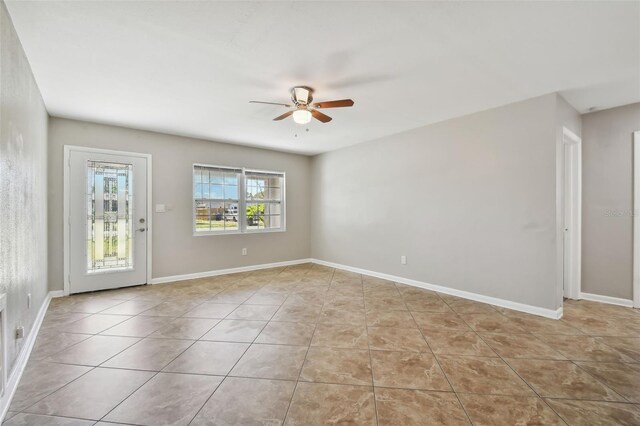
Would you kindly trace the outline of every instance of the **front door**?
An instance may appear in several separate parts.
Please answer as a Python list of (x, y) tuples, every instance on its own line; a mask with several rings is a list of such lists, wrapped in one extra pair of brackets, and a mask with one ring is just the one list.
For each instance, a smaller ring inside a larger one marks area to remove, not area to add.
[(69, 241), (68, 278), (69, 294), (129, 286), (147, 283), (147, 166), (147, 157), (134, 154), (114, 154), (74, 148), (68, 151), (68, 185)]

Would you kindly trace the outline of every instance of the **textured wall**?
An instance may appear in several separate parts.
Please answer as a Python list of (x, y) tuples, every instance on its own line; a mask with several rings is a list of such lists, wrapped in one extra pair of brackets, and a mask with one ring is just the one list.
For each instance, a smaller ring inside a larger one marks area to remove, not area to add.
[(633, 131), (640, 131), (640, 102), (625, 106), (583, 115), (583, 197), (582, 224), (583, 228), (582, 245), (582, 292), (626, 299), (632, 299), (633, 269), (633, 166)]
[[(47, 292), (47, 130), (48, 116), (28, 63), (4, 5), (0, 1), (0, 292), (7, 292), (8, 344), (7, 352), (11, 368), (24, 341), (13, 339), (16, 326), (23, 325), (28, 333)], [(27, 293), (32, 294), (32, 307), (28, 310)]]
[[(154, 278), (305, 258), (309, 258), (309, 185), (310, 157), (150, 132), (51, 117), (49, 129), (49, 248), (49, 281), (51, 290), (63, 289), (63, 254), (60, 249), (63, 245), (63, 148), (64, 144), (147, 153), (153, 155), (153, 204), (166, 204), (170, 209), (167, 213), (153, 213), (153, 274)], [(286, 172), (287, 232), (192, 236), (192, 166), (194, 162), (208, 164), (245, 167)], [(241, 256), (241, 250), (246, 246), (249, 255)]]
[[(314, 157), (312, 165), (311, 241), (313, 257), (320, 259), (554, 310), (560, 306), (557, 289), (556, 168), (557, 96), (552, 94), (431, 125)], [(408, 265), (400, 265), (400, 255), (408, 256)]]

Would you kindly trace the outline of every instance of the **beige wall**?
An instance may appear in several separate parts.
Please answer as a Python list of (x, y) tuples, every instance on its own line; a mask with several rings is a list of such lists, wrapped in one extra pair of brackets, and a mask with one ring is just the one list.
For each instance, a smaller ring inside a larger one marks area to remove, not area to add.
[[(17, 356), (26, 339), (14, 339), (16, 326), (25, 326), (25, 336), (30, 332), (36, 316), (47, 294), (47, 194), (46, 189), (47, 167), (47, 124), (48, 116), (28, 63), (3, 2), (0, 2), (0, 221), (0, 293), (7, 294), (7, 355), (11, 372)], [(27, 296), (30, 292), (32, 296), (31, 309), (28, 309)]]
[[(51, 117), (49, 128), (49, 266), (49, 281), (51, 290), (63, 289), (63, 242), (62, 237), (63, 217), (63, 145), (73, 145), (147, 153), (153, 155), (153, 203), (169, 206), (168, 213), (153, 213), (153, 277), (157, 278), (244, 266), (308, 258), (310, 250), (309, 235), (309, 157), (227, 144)], [(192, 236), (192, 166), (194, 162), (208, 164), (246, 167), (286, 172), (287, 231), (279, 233), (203, 236)], [(248, 256), (241, 256), (242, 247), (248, 248)]]
[(633, 199), (633, 132), (640, 130), (640, 103), (625, 106), (583, 115), (583, 180), (582, 292), (626, 299), (632, 299)]
[[(556, 148), (559, 123), (575, 121), (577, 115), (567, 114), (556, 95), (552, 94), (458, 118), (314, 157), (312, 164), (311, 235), (312, 257), (328, 261), (554, 310), (560, 307), (558, 284), (556, 184)], [(408, 265), (400, 265), (400, 255), (407, 255)]]

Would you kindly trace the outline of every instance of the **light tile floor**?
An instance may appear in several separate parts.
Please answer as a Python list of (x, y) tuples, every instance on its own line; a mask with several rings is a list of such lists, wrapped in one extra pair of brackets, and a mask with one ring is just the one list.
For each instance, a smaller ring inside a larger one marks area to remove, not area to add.
[(490, 425), (533, 424), (603, 425), (608, 424), (640, 425), (640, 313), (636, 310), (583, 301), (565, 303), (563, 320), (556, 321), (316, 265), (303, 265), (166, 284), (115, 290), (55, 299), (51, 303), (26, 370), (11, 405), (6, 425), (81, 425), (102, 424), (169, 425), (305, 425), (328, 424), (403, 425), (467, 424)]

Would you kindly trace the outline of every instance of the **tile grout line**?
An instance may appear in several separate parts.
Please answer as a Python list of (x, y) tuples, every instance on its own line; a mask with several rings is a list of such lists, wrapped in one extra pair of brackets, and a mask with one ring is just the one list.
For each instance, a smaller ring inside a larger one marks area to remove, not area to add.
[[(491, 347), (477, 331), (471, 327), (463, 317), (461, 317), (462, 321), (474, 332), (483, 343), (493, 350), (497, 357), (521, 380), (525, 383), (538, 398), (558, 416), (558, 418), (566, 424), (567, 423), (544, 399), (533, 387), (531, 384), (522, 377), (496, 350)], [(502, 312), (496, 311), (505, 317), (507, 316), (501, 313)], [(533, 335), (532, 333), (526, 333)]]
[[(612, 392), (625, 400), (624, 402), (633, 403), (606, 384), (588, 371), (582, 368), (575, 360), (571, 359), (531, 332), (529, 331), (525, 334), (529, 334), (565, 358), (564, 360), (559, 360), (543, 358), (515, 358), (518, 359), (527, 359), (554, 362), (570, 362), (597, 382)], [(543, 397), (510, 365), (495, 349), (496, 354), (522, 381), (526, 383), (541, 400), (564, 421), (564, 419), (560, 415), (545, 399), (559, 399), (572, 400), (569, 398), (563, 398)], [(620, 401), (591, 400), (594, 402), (606, 402), (623, 403)], [(595, 337), (577, 329), (576, 330), (582, 332), (581, 337)], [(486, 344), (491, 347), (484, 339), (481, 335), (474, 330), (480, 339)], [(497, 310), (496, 311), (508, 319), (510, 319), (507, 315)], [(601, 363), (598, 361), (592, 361), (596, 363)], [(467, 322), (462, 318), (465, 323)]]
[[(143, 339), (139, 339), (138, 341), (124, 348), (120, 351), (111, 357), (110, 357), (102, 363), (97, 365), (69, 364), (53, 362), (49, 362), (56, 364), (73, 365), (83, 367), (90, 367), (90, 369), (81, 375), (53, 391), (29, 406), (19, 412), (23, 412), (29, 408), (33, 407), (33, 406), (47, 397), (61, 390), (82, 377), (100, 367), (100, 365), (130, 348), (140, 342)], [(78, 344), (90, 340), (88, 338), (66, 348), (60, 351), (61, 352), (66, 350)], [(90, 337), (94, 337), (97, 335), (93, 335)]]
[[(90, 365), (76, 364), (72, 364), (58, 363), (61, 364), (70, 365), (74, 365), (82, 367), (91, 367), (87, 371), (79, 376), (60, 387), (54, 390), (40, 398), (36, 401), (18, 412), (18, 413), (22, 413), (26, 410), (35, 405), (47, 397), (53, 394), (66, 387), (97, 368), (102, 364), (96, 366)], [(57, 354), (69, 349), (79, 344), (88, 340), (92, 337), (99, 335), (97, 334), (87, 334), (89, 336), (87, 338), (82, 340), (62, 349), (51, 354), (45, 359), (41, 360), (41, 362), (45, 362), (52, 363), (56, 364), (58, 362), (48, 361), (45, 360)], [(121, 351), (114, 355), (114, 357), (138, 343), (143, 339), (140, 339), (139, 341), (125, 348)], [(90, 314), (87, 316), (63, 325), (67, 325), (83, 319), (88, 318), (96, 314)], [(86, 333), (68, 333), (71, 334), (84, 334)], [(124, 303), (128, 301), (134, 299), (130, 299), (122, 302)], [(111, 357), (102, 363), (106, 362), (113, 357)], [(117, 304), (119, 305), (123, 303)], [(98, 311), (98, 313), (102, 311)]]
[[(21, 411), (19, 413), (25, 412), (25, 410), (31, 407), (41, 401), (45, 398), (59, 391), (68, 386), (82, 377), (98, 368), (106, 368), (100, 366), (105, 363), (142, 341), (145, 338), (138, 338), (138, 341), (120, 351), (107, 359), (100, 364), (96, 366), (86, 366), (87, 367), (91, 367), (88, 371), (83, 374), (75, 379), (58, 388), (42, 398), (33, 404)], [(126, 400), (134, 393), (147, 383), (161, 371), (158, 371), (140, 386), (127, 396), (119, 403), (100, 419), (96, 422), (100, 421)], [(56, 353), (62, 352), (74, 346), (100, 334), (92, 334), (88, 338), (74, 344)], [(102, 331), (102, 332), (114, 327), (128, 320), (137, 316), (141, 316), (142, 311), (141, 313), (132, 316), (126, 320), (119, 323)], [(67, 324), (70, 324), (83, 319), (88, 318), (103, 311), (99, 311), (93, 314), (90, 314), (86, 317), (79, 319)], [(129, 301), (136, 299), (135, 296), (134, 298), (126, 300), (119, 304), (114, 306), (120, 305)], [(66, 364), (71, 365), (85, 366), (80, 364)], [(94, 421), (94, 419), (85, 419), (88, 420)], [(188, 347), (193, 346), (194, 342)], [(105, 309), (111, 309), (113, 306)], [(147, 370), (140, 370), (143, 371), (149, 371)], [(66, 323), (62, 325), (67, 325)], [(118, 337), (117, 335), (113, 337)], [(181, 355), (184, 351), (180, 353)], [(179, 356), (177, 354), (176, 358)], [(164, 302), (160, 302), (160, 304)], [(173, 362), (174, 358), (171, 362)], [(153, 332), (149, 333), (152, 334)]]
[[(416, 321), (412, 311), (408, 309), (408, 311), (416, 325), (419, 332), (425, 342), (431, 353), (436, 363), (442, 372), (442, 373), (445, 378), (462, 409), (470, 424), (473, 424), (471, 418), (454, 387), (451, 382), (445, 371), (442, 367), (438, 358), (431, 347), (422, 330), (418, 325)], [(435, 293), (438, 298), (448, 307), (451, 309), (444, 299), (443, 299), (436, 293)], [(404, 297), (400, 296), (402, 297), (404, 303)], [(406, 308), (406, 302), (405, 305)]]
[(39, 399), (35, 402), (26, 407), (16, 413), (25, 413), (30, 414), (25, 410), (27, 410), (54, 393), (66, 387), (70, 384), (76, 381), (87, 374), (92, 371), (98, 367), (92, 367), (84, 373), (59, 388), (56, 389)]
[[(367, 343), (369, 359), (369, 363), (371, 371), (371, 380), (373, 397), (375, 414), (376, 418), (376, 425), (380, 426), (379, 425), (379, 414), (377, 404), (377, 398), (375, 382), (374, 375), (374, 369), (371, 352), (371, 346), (368, 331), (368, 321), (366, 301), (364, 297), (364, 282), (363, 284), (363, 299), (365, 319), (365, 331), (367, 335)], [(362, 275), (360, 275), (360, 279), (362, 280)]]
[[(218, 389), (226, 380), (229, 377), (233, 378), (239, 376), (229, 376), (229, 375), (237, 365), (247, 352), (254, 344), (256, 340), (271, 320), (269, 320), (256, 336), (251, 343), (250, 342), (242, 355), (238, 358), (234, 364), (225, 375), (223, 379), (212, 393), (206, 400), (191, 419), (188, 424), (191, 424), (198, 416), (202, 410), (210, 400)], [(277, 277), (277, 276), (265, 283), (265, 286), (274, 281)], [(280, 306), (281, 307), (285, 302), (289, 295), (288, 295)], [(294, 388), (294, 392), (292, 392), (292, 399), (295, 392), (295, 386)], [(276, 311), (271, 318), (278, 312)], [(273, 380), (271, 379), (263, 379), (266, 380)], [(285, 268), (283, 271), (287, 269)], [(297, 381), (296, 384), (297, 387)]]
[[(190, 345), (177, 355), (161, 369), (153, 374), (150, 378), (128, 395), (121, 401), (104, 415), (99, 421), (101, 421), (104, 419), (126, 401), (135, 393), (157, 376), (161, 373), (163, 369), (174, 361), (185, 352), (194, 345), (199, 340), (194, 340)], [(107, 362), (124, 351), (121, 352), (106, 360), (101, 365)], [(124, 350), (126, 350), (134, 346), (143, 340), (143, 338), (137, 342), (129, 347)], [(108, 367), (102, 367), (105, 368), (110, 368)], [(150, 334), (155, 333), (151, 332)]]
[[(78, 364), (63, 364), (66, 365), (73, 365), (83, 367), (90, 367), (90, 369), (81, 375), (62, 386), (53, 391), (46, 396), (38, 400), (38, 401), (21, 411), (19, 412), (26, 412), (26, 410), (41, 401), (45, 398), (65, 388), (78, 380), (82, 377), (95, 370), (99, 368), (105, 368), (100, 366), (102, 363), (95, 366), (86, 365)], [(121, 350), (121, 351), (104, 361), (105, 362), (130, 348), (143, 339), (140, 339), (139, 341)], [(88, 420), (95, 421), (94, 419), (85, 419)], [(125, 399), (129, 397), (129, 394)], [(37, 414), (36, 412), (32, 414)], [(99, 421), (102, 419), (100, 419), (96, 421)]]
[[(625, 401), (605, 401), (601, 400), (581, 399), (577, 399), (580, 401), (592, 401), (597, 403), (610, 402), (618, 404), (619, 403), (629, 404), (634, 406), (640, 404), (636, 404), (630, 401), (625, 397), (624, 397), (616, 391), (615, 391), (588, 371), (582, 368), (578, 363), (578, 361), (571, 359), (561, 360), (564, 361), (568, 361), (572, 363), (576, 368), (583, 372), (594, 380), (617, 396), (619, 396)], [(102, 363), (97, 366), (90, 366), (89, 370), (80, 376), (59, 388), (50, 393), (38, 400), (35, 404), (36, 404), (43, 399), (63, 388), (69, 385), (97, 368), (101, 368), (105, 369), (107, 368), (112, 368), (103, 366), (108, 361), (133, 347), (145, 339), (152, 339), (149, 335), (153, 333), (152, 331), (148, 336), (142, 337), (135, 336), (138, 340), (138, 341), (122, 350), (106, 360)], [(552, 400), (575, 400), (575, 398), (571, 399), (570, 397), (564, 398), (543, 398), (535, 391), (531, 385), (518, 374), (515, 370), (499, 353), (495, 352), (495, 356), (489, 358), (498, 358), (509, 367), (509, 369), (515, 373), (532, 391), (535, 395), (545, 403), (545, 406), (549, 407), (552, 411), (558, 415), (563, 422), (564, 418), (549, 405), (546, 399)], [(220, 383), (215, 387), (212, 393), (207, 400), (203, 405), (195, 414), (194, 419), (197, 415), (208, 402), (215, 393), (219, 387), (224, 381), (228, 377), (242, 377), (240, 376), (230, 376), (229, 374), (246, 353), (248, 349), (254, 345), (257, 339), (262, 333), (267, 325), (272, 322), (272, 318), (275, 316), (275, 312), (270, 319), (266, 320), (265, 328), (264, 326), (253, 340), (247, 347), (247, 348), (243, 353), (238, 359), (234, 365), (224, 377)], [(301, 374), (307, 359), (308, 354), (311, 348), (311, 342), (315, 334), (317, 328), (320, 323), (320, 319), (317, 319), (314, 325), (314, 329), (309, 342), (301, 368), (298, 374), (298, 378), (296, 382), (292, 396), (289, 402), (289, 405), (285, 414), (285, 421), (288, 416), (290, 408), (296, 391), (299, 383), (301, 382)], [(443, 372), (447, 380), (463, 409), (469, 419), (469, 416), (465, 408), (460, 399), (460, 397), (451, 384), (448, 377), (442, 368), (437, 357), (433, 351), (420, 327), (418, 325), (418, 329), (422, 337), (435, 359), (437, 364)], [(243, 287), (241, 287), (241, 283), (246, 279), (250, 277), (245, 275), (235, 281), (227, 282), (225, 283), (226, 287), (221, 289), (217, 291), (216, 295), (226, 291), (232, 288), (243, 290)], [(96, 334), (89, 334), (87, 338), (73, 344), (69, 346), (51, 354), (50, 356), (54, 355), (57, 353), (63, 352), (74, 346), (95, 336), (109, 336), (100, 334), (127, 321), (127, 320), (108, 328), (108, 329)], [(245, 305), (249, 306), (253, 304), (246, 304), (249, 299), (258, 293), (276, 279), (277, 275), (275, 277), (271, 277), (268, 282), (260, 287), (249, 296), (249, 298), (240, 303), (233, 303), (237, 305), (233, 312), (241, 306)], [(127, 400), (142, 387), (144, 386), (151, 380), (160, 373), (163, 372), (162, 370), (158, 371), (144, 383), (127, 396), (108, 413), (105, 417), (119, 406), (125, 401)], [(476, 336), (481, 341), (490, 348), (492, 348), (492, 346), (488, 344), (481, 334), (477, 331), (469, 326), (466, 320), (459, 313), (452, 309), (453, 311), (470, 329)], [(192, 343), (179, 354), (177, 354), (169, 364), (179, 357), (196, 343), (200, 341), (205, 341), (200, 339), (217, 325), (222, 319), (212, 326), (210, 330), (206, 332), (196, 340), (192, 341)], [(369, 357), (369, 361), (371, 365), (372, 371), (372, 382), (373, 380), (373, 367), (371, 353), (371, 347), (369, 343), (368, 334), (368, 330), (367, 321), (368, 319), (366, 307), (365, 305), (365, 329), (367, 332), (367, 337)], [(109, 308), (104, 309), (106, 310), (111, 309), (124, 303), (135, 300), (140, 297), (144, 297), (146, 295), (138, 295), (130, 299), (126, 299), (122, 302)], [(294, 290), (289, 289), (285, 298), (282, 303), (277, 306), (282, 307), (287, 300), (294, 294)], [(488, 305), (503, 317), (504, 317), (510, 320), (512, 319), (502, 311), (497, 309), (490, 305)], [(415, 322), (414, 312), (408, 310), (404, 296), (400, 293), (405, 307)], [(87, 316), (70, 322), (69, 324), (77, 321), (81, 321), (82, 319), (91, 317), (93, 315), (100, 314), (104, 311), (99, 311), (92, 314), (87, 314)], [(539, 337), (527, 329), (525, 333), (537, 339)], [(605, 363), (605, 361), (591, 361), (587, 360), (584, 362), (593, 362), (597, 364), (601, 363)], [(299, 282), (292, 288), (299, 288), (303, 283)], [(194, 308), (203, 304), (211, 299), (206, 299), (205, 301), (197, 304)], [(171, 297), (172, 292), (167, 294), (162, 294), (163, 297)], [(443, 298), (438, 295), (445, 305), (450, 306)], [(336, 272), (334, 268), (331, 275), (331, 282)], [(332, 287), (330, 283), (330, 285), (325, 291), (325, 296)], [(376, 415), (376, 420), (378, 423), (378, 418), (377, 405), (375, 409)], [(305, 270), (303, 276), (309, 273), (310, 268)], [(326, 303), (326, 299), (325, 299), (322, 306), (321, 311), (322, 312)], [(607, 347), (614, 349), (615, 348), (605, 343), (602, 343)], [(248, 377), (250, 379), (263, 380), (262, 378)], [(374, 383), (373, 389), (374, 387), (374, 403), (376, 403), (375, 398), (375, 389), (376, 387)], [(156, 337), (154, 339), (170, 339), (172, 338)], [(133, 318), (139, 316), (145, 317), (143, 315), (137, 314), (131, 317)], [(548, 361), (556, 361), (554, 360), (549, 360), (545, 358), (540, 358), (541, 360)], [(218, 375), (207, 375), (197, 374), (203, 376), (214, 376), (221, 377)], [(586, 334), (582, 334), (580, 335), (591, 337), (593, 338), (594, 336)], [(399, 387), (399, 388), (389, 387), (395, 389), (410, 389)], [(362, 276), (363, 275), (359, 274), (360, 280), (362, 285)], [(521, 358), (524, 359), (532, 359), (534, 360), (539, 358), (526, 358)], [(264, 380), (280, 380), (278, 379), (268, 379), (264, 378)], [(286, 269), (285, 267), (278, 275), (282, 273)], [(297, 323), (296, 321), (283, 321), (288, 322)], [(106, 315), (120, 315), (118, 314), (103, 314)], [(83, 333), (69, 333), (72, 334), (85, 334)], [(546, 342), (539, 339), (546, 345), (548, 345)], [(225, 318), (232, 314), (229, 312)], [(397, 286), (394, 282), (394, 285), (397, 291)], [(185, 318), (183, 314), (179, 318)], [(189, 374), (187, 373), (175, 373), (178, 374)], [(254, 285), (260, 281), (253, 282)], [(250, 285), (253, 280), (249, 280)], [(170, 301), (167, 299), (162, 299), (165, 301)], [(393, 352), (397, 352), (399, 351), (390, 350)], [(68, 364), (71, 365), (80, 365), (78, 364)], [(364, 295), (364, 286), (363, 288), (363, 297)], [(380, 386), (380, 388), (385, 388), (384, 386)], [(282, 344), (286, 346), (292, 346), (290, 345), (288, 345)], [(283, 381), (291, 381), (287, 380), (283, 379)], [(120, 369), (123, 370), (130, 370), (128, 369)], [(149, 371), (147, 370), (139, 370), (142, 371)], [(253, 306), (259, 306), (258, 304)], [(51, 362), (55, 364), (57, 362)], [(623, 361), (622, 364), (626, 364)], [(482, 393), (477, 395), (483, 395)], [(24, 411), (20, 411), (21, 414)], [(60, 417), (66, 417), (65, 415)], [(247, 321), (252, 321), (250, 320), (244, 320)], [(125, 336), (119, 336), (122, 337), (127, 337)], [(324, 383), (322, 382), (316, 382), (319, 383)], [(198, 296), (197, 295), (193, 296), (194, 297)], [(33, 404), (29, 406), (30, 408)], [(77, 303), (81, 303), (81, 301)], [(61, 325), (64, 326), (65, 324)], [(299, 345), (292, 345), (297, 346)]]
[[(283, 426), (285, 424), (296, 392), (298, 388), (298, 384), (300, 383), (300, 377), (306, 361), (317, 327), (319, 318), (318, 317), (314, 325), (314, 330), (309, 341), (309, 345), (303, 361), (300, 371), (298, 375), (298, 379), (296, 380), (292, 394), (284, 416), (282, 422)], [(335, 274), (335, 268), (331, 275), (329, 282), (329, 287), (325, 290), (323, 298), (323, 307), (326, 300), (326, 292), (330, 289), (333, 278)]]
[[(191, 424), (213, 396), (220, 386), (225, 382), (229, 375), (251, 347), (262, 332), (266, 326), (266, 324), (256, 335), (252, 342), (248, 343), (247, 347), (244, 352), (240, 355), (236, 361), (227, 372), (224, 377), (211, 394), (204, 402), (191, 419), (188, 424)], [(210, 331), (215, 327), (214, 327), (202, 336), (203, 337)], [(244, 302), (241, 302), (237, 307), (241, 306)], [(274, 280), (272, 279), (265, 285), (266, 285)], [(232, 310), (225, 318), (233, 312)], [(245, 300), (246, 302), (250, 297)], [(247, 343), (246, 341), (241, 343)]]

